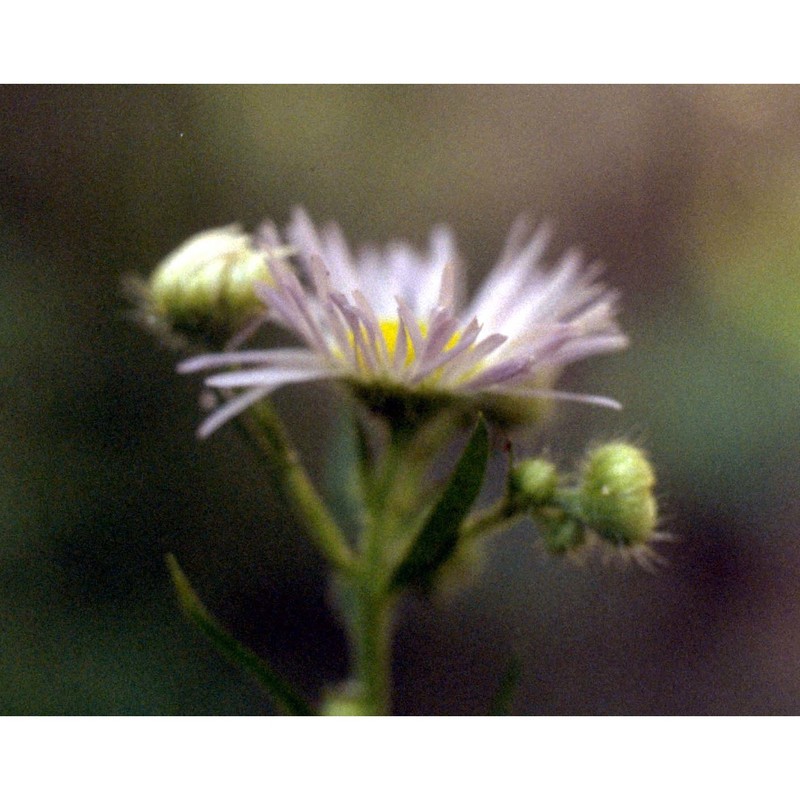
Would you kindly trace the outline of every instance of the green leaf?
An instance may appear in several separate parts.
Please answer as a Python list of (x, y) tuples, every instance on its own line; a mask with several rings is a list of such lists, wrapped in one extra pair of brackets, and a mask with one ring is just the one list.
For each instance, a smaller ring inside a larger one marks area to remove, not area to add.
[(226, 658), (255, 677), (271, 696), (276, 705), (283, 713), (295, 715), (311, 715), (315, 713), (305, 700), (298, 696), (294, 691), (265, 661), (239, 642), (226, 630), (217, 621), (204, 606), (181, 569), (176, 559), (172, 554), (167, 554), (166, 560), (181, 608), (189, 620), (194, 623)]
[(441, 496), (432, 510), (406, 555), (395, 571), (390, 582), (390, 590), (397, 591), (413, 584), (427, 590), (431, 587), (437, 572), (446, 562), (457, 546), (460, 526), (479, 493), (488, 461), (488, 431), (484, 420), (481, 416)]

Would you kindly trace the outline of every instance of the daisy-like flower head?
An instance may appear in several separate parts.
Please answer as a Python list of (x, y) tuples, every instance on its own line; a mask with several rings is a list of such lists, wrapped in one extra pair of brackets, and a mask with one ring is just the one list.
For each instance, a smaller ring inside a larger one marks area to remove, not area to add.
[(478, 408), (505, 421), (519, 421), (533, 415), (541, 399), (572, 399), (612, 407), (620, 406), (608, 398), (555, 391), (552, 384), (563, 367), (571, 362), (625, 347), (628, 341), (615, 322), (616, 294), (597, 282), (598, 266), (584, 267), (577, 252), (569, 252), (548, 272), (540, 264), (548, 240), (545, 230), (531, 231), (522, 219), (513, 226), (500, 258), (473, 299), (465, 303), (465, 278), (451, 232), (442, 226), (433, 230), (426, 253), (398, 241), (381, 250), (367, 245), (354, 256), (338, 227), (332, 224), (318, 229), (302, 209), (297, 209), (282, 237), (271, 222), (264, 223), (256, 238), (267, 254), (293, 252), (296, 268), (284, 257), (269, 257), (272, 283), (256, 289), (272, 320), (297, 335), (301, 346), (259, 351), (230, 352), (188, 359), (178, 367), (182, 372), (222, 368), (227, 370), (206, 379), (208, 386), (237, 393), (207, 418), (199, 432), (203, 437), (252, 404), (286, 384), (332, 379), (347, 383), (371, 408), (390, 414), (413, 408), (415, 415), (448, 403)]

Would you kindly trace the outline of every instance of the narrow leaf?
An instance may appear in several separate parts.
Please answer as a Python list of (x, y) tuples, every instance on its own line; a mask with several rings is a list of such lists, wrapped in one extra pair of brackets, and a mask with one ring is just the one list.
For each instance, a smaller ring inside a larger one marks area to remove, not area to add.
[(278, 708), (285, 713), (295, 715), (312, 715), (316, 712), (262, 659), (251, 650), (236, 640), (207, 610), (193, 589), (174, 556), (168, 553), (166, 560), (181, 608), (189, 620), (194, 623), (226, 658), (255, 677), (270, 695)]
[(427, 590), (431, 586), (438, 570), (448, 559), (456, 548), (460, 525), (479, 494), (488, 460), (488, 430), (481, 416), (441, 496), (429, 515), (405, 557), (395, 570), (390, 583), (390, 589), (396, 591), (413, 584)]

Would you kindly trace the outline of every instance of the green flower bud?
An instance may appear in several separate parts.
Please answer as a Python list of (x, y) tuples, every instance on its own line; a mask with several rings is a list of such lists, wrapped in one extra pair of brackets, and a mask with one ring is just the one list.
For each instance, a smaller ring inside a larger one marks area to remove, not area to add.
[(235, 225), (201, 233), (191, 238), (165, 259), (153, 275), (150, 285), (155, 308), (169, 318), (179, 327), (201, 327), (209, 322), (234, 329), (259, 309), (261, 305), (254, 292), (254, 284), (259, 281), (270, 281), (270, 273), (263, 254), (251, 249), (251, 239)]
[(191, 238), (169, 255), (157, 268), (147, 284), (139, 287), (140, 309), (149, 326), (161, 333), (205, 343), (222, 344), (265, 308), (255, 293), (257, 283), (271, 283), (272, 279), (265, 252), (253, 249), (251, 237), (235, 225), (227, 227), (206, 231)]
[(551, 501), (553, 497), (558, 484), (558, 475), (555, 465), (541, 457), (522, 461), (511, 470), (509, 487), (513, 504), (523, 509), (545, 505)]
[(602, 538), (617, 545), (632, 546), (648, 542), (652, 537), (657, 520), (657, 505), (653, 492), (655, 477), (646, 455), (639, 449), (622, 441), (597, 447), (589, 453), (583, 467), (579, 492), (581, 512), (584, 522)]

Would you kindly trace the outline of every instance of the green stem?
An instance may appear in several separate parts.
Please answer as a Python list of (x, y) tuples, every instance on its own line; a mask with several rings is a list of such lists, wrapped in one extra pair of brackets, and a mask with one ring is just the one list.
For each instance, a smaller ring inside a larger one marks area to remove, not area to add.
[(360, 700), (362, 715), (385, 715), (390, 713), (391, 701), (391, 638), (394, 604), (383, 592), (377, 591), (365, 580), (357, 591), (356, 598), (354, 657), (354, 672), (356, 681), (360, 688)]
[(275, 474), (278, 488), (293, 507), (295, 512), (305, 525), (322, 553), (337, 570), (344, 573), (350, 572), (354, 567), (354, 556), (343, 534), (310, 480), (278, 417), (269, 401), (263, 401), (253, 407), (251, 411), (238, 417), (249, 439), (268, 455)]
[(379, 473), (368, 495), (367, 520), (362, 536), (360, 551), (360, 570), (351, 583), (352, 608), (350, 622), (354, 656), (354, 677), (360, 689), (360, 711), (366, 715), (384, 715), (391, 712), (391, 638), (395, 601), (390, 592), (389, 581), (394, 565), (394, 552), (399, 538), (406, 534), (410, 515), (415, 511), (423, 469), (418, 458), (419, 441), (402, 431), (394, 431), (387, 447)]
[(461, 528), (460, 536), (466, 540), (489, 534), (498, 533), (506, 529), (520, 519), (524, 515), (510, 502), (509, 497), (505, 496), (492, 505), (470, 514), (464, 522)]

